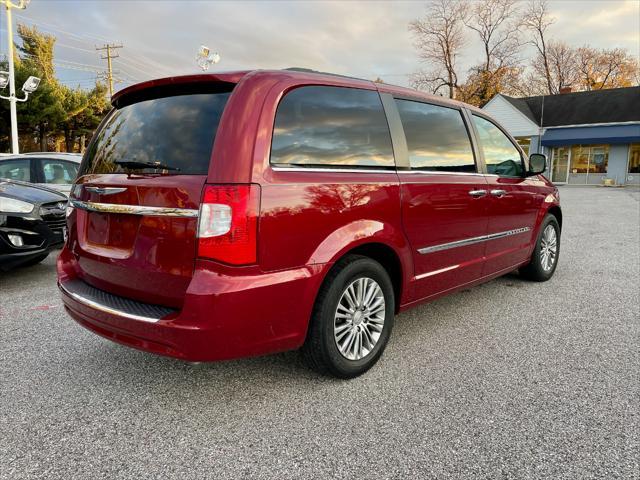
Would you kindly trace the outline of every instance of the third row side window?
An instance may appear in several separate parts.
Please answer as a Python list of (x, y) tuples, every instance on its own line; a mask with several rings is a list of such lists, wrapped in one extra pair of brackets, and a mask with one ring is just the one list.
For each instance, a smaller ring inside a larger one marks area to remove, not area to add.
[(390, 133), (380, 97), (377, 91), (325, 86), (307, 86), (297, 88), (286, 94), (277, 109), (272, 142), (271, 164), (303, 166), (355, 167), (394, 168), (394, 159)]
[(455, 109), (413, 101), (396, 99), (396, 102), (404, 129), (408, 148), (410, 165), (412, 169), (422, 170), (452, 172), (477, 172), (470, 139), (460, 111)]

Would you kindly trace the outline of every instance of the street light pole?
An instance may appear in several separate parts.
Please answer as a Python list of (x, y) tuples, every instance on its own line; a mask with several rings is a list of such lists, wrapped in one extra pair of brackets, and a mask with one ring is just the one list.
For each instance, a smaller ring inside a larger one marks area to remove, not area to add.
[(12, 154), (19, 154), (17, 117), (16, 106), (17, 101), (15, 89), (14, 55), (13, 54), (14, 47), (13, 40), (12, 8), (24, 9), (27, 5), (28, 1), (22, 0), (17, 4), (13, 4), (10, 0), (0, 0), (0, 3), (5, 5), (7, 20), (7, 28), (8, 46), (9, 50), (8, 55), (9, 79), (9, 92), (11, 131)]

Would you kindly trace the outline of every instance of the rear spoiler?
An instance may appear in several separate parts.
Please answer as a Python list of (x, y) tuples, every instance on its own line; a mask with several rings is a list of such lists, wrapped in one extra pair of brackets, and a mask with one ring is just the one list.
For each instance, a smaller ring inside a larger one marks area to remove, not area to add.
[(169, 77), (135, 84), (117, 92), (112, 98), (111, 103), (116, 109), (142, 101), (169, 96), (198, 93), (218, 93), (231, 91), (236, 84), (249, 72), (245, 71), (211, 74), (205, 74)]

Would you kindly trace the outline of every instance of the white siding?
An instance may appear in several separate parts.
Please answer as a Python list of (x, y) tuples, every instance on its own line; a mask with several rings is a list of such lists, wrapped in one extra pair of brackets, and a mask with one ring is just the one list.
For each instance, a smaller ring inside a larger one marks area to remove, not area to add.
[(483, 107), (486, 112), (494, 118), (514, 137), (524, 137), (539, 135), (539, 127), (500, 95), (498, 94)]

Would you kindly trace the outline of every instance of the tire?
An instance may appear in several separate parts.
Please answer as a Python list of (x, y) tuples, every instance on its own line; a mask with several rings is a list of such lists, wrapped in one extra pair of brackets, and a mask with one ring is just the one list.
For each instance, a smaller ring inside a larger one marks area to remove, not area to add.
[(21, 267), (26, 267), (33, 266), (40, 263), (41, 262), (48, 257), (49, 253), (48, 252), (39, 255), (35, 257), (20, 264)]
[[(556, 269), (558, 263), (560, 252), (560, 228), (556, 217), (548, 213), (542, 222), (534, 250), (529, 264), (520, 268), (520, 273), (523, 278), (534, 281), (541, 282), (549, 280), (553, 275)], [(552, 241), (555, 236), (555, 243)], [(549, 256), (545, 255), (545, 251)]]
[[(366, 372), (376, 363), (382, 354), (392, 331), (395, 308), (394, 290), (388, 274), (381, 264), (367, 257), (356, 255), (348, 255), (335, 264), (320, 288), (311, 318), (306, 340), (302, 348), (302, 354), (307, 364), (314, 370), (322, 374), (345, 379), (356, 377)], [(366, 293), (362, 299), (357, 298), (359, 290)], [(351, 305), (360, 306), (360, 309), (346, 309)]]

